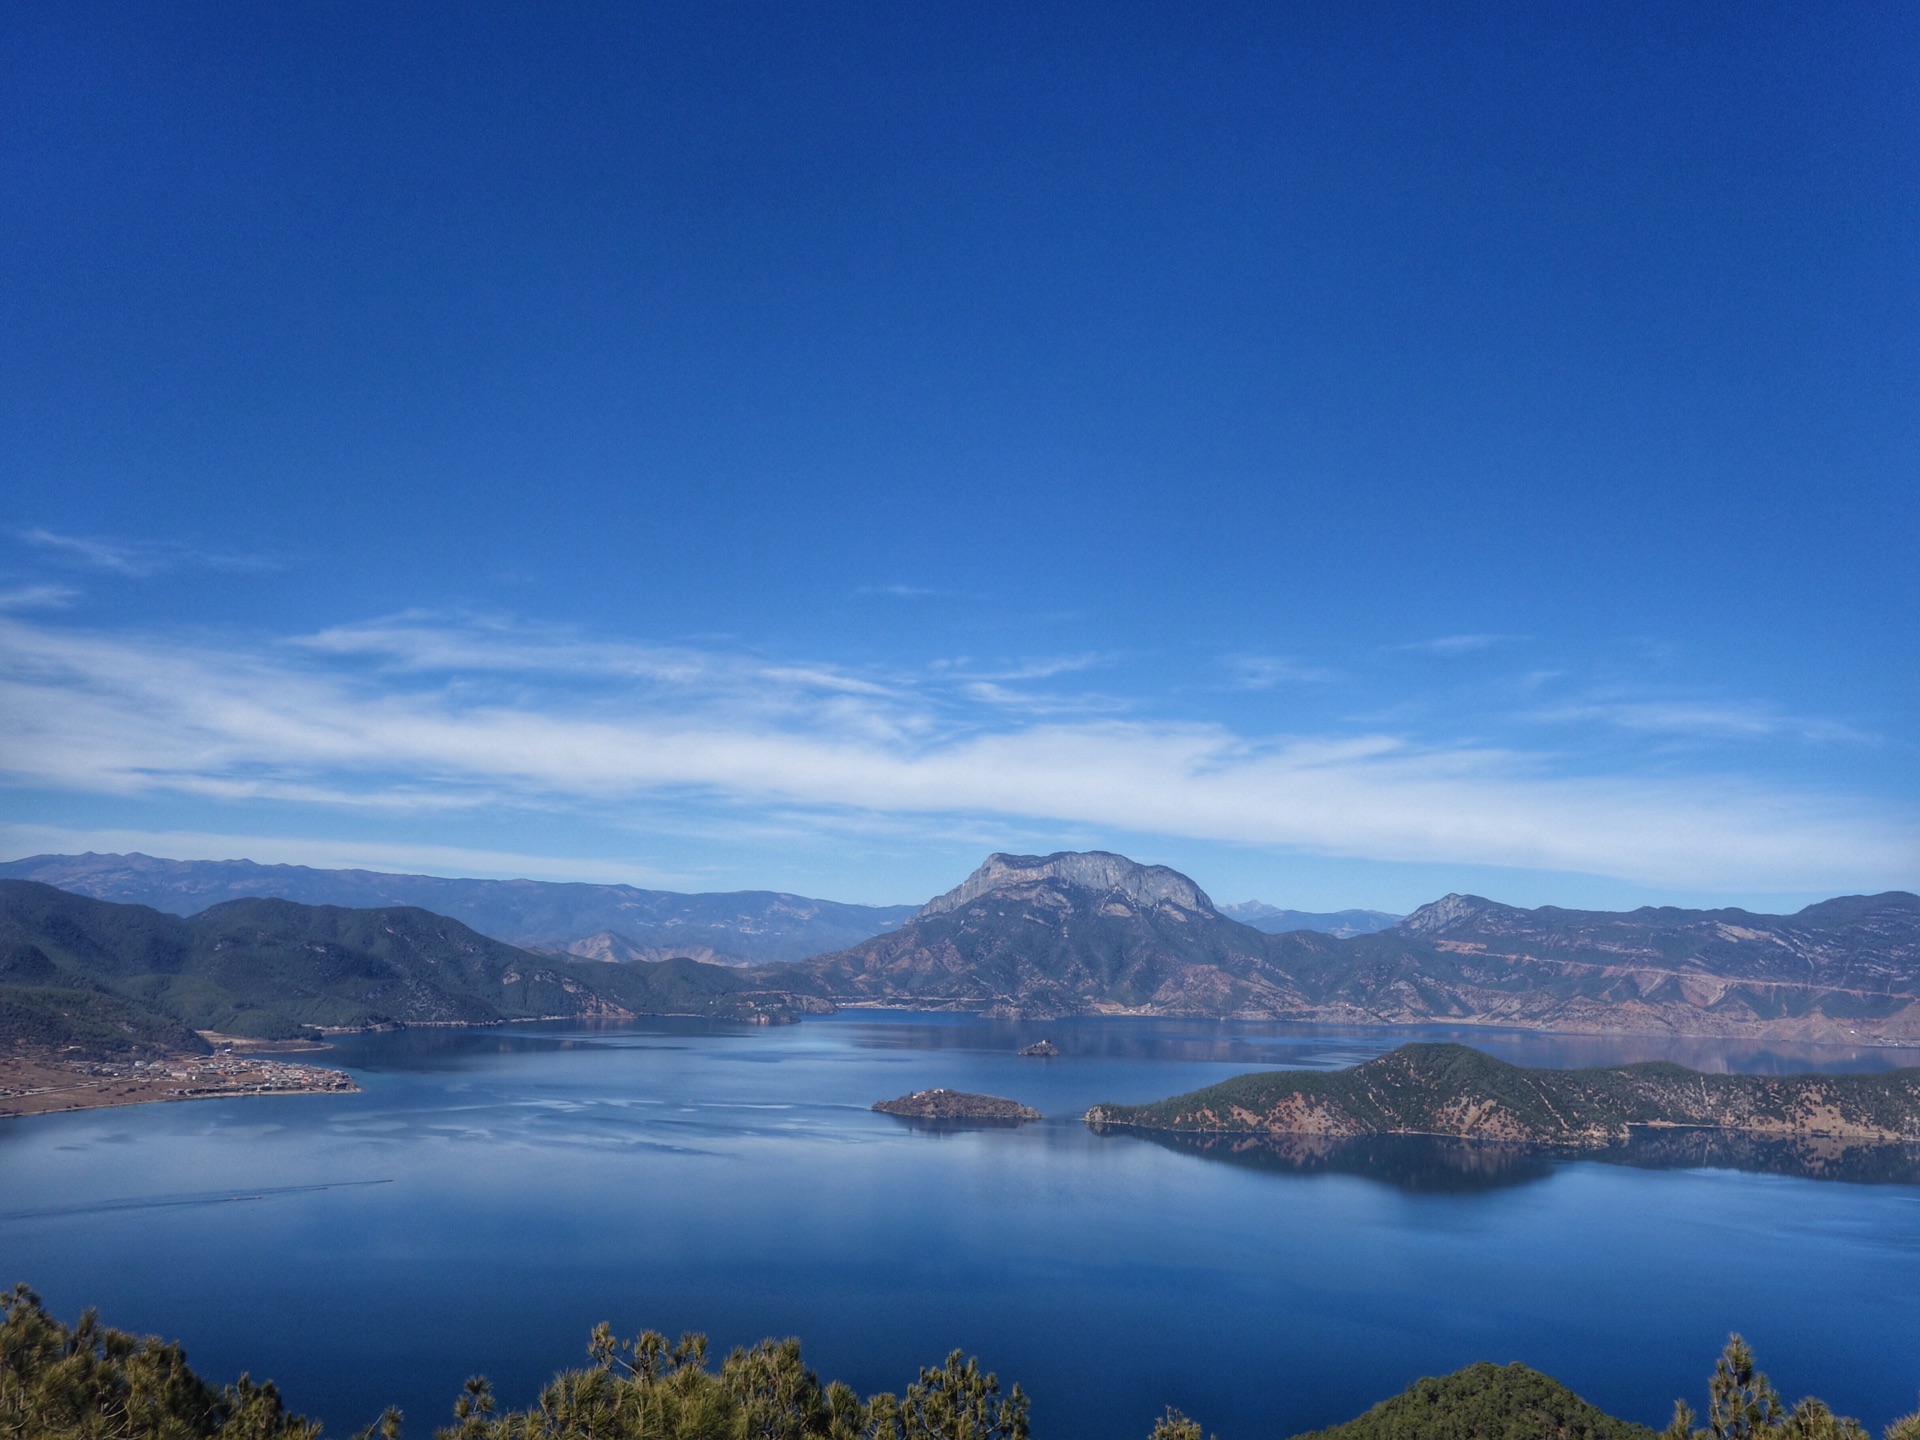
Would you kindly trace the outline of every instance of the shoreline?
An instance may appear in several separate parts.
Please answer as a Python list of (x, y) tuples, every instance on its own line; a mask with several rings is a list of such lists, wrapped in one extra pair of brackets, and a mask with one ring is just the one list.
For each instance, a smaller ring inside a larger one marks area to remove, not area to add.
[(1504, 1016), (1437, 1016), (1388, 1019), (1322, 1011), (1282, 1014), (1219, 1014), (1170, 1010), (1154, 1006), (1126, 1007), (1105, 1004), (1078, 1011), (1013, 1012), (1001, 1009), (1001, 1003), (945, 997), (908, 997), (889, 998), (827, 996), (838, 1011), (896, 1011), (902, 1013), (955, 1014), (1020, 1023), (1048, 1024), (1081, 1020), (1146, 1019), (1225, 1024), (1283, 1025), (1332, 1030), (1399, 1032), (1454, 1029), (1569, 1038), (1659, 1040), (1878, 1049), (1920, 1053), (1920, 1035), (1898, 1039), (1878, 1031), (1828, 1031), (1818, 1027), (1798, 1027), (1793, 1023), (1694, 1029), (1663, 1026), (1572, 1027)]

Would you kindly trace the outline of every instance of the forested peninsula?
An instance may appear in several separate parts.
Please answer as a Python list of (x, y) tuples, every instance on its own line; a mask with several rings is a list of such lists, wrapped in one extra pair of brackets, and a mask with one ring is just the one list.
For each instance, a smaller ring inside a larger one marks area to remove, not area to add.
[[(957, 1349), (939, 1366), (924, 1367), (903, 1392), (862, 1397), (840, 1381), (824, 1383), (804, 1364), (797, 1339), (769, 1340), (732, 1350), (713, 1368), (706, 1337), (687, 1333), (676, 1343), (651, 1330), (623, 1344), (604, 1323), (588, 1338), (588, 1367), (559, 1373), (525, 1411), (503, 1410), (484, 1376), (472, 1376), (452, 1403), (451, 1424), (433, 1429), (435, 1440), (969, 1440), (1031, 1440), (1028, 1397), (1017, 1383), (1007, 1389)], [(25, 1284), (0, 1295), (0, 1440), (321, 1440), (322, 1426), (294, 1412), (273, 1383), (244, 1376), (224, 1387), (195, 1374), (179, 1344), (113, 1330), (88, 1311), (71, 1327), (54, 1317)], [(1657, 1440), (1653, 1429), (1604, 1413), (1552, 1378), (1521, 1364), (1478, 1363), (1444, 1377), (1425, 1378), (1355, 1419), (1297, 1440)], [(1740, 1337), (1734, 1335), (1708, 1383), (1707, 1428), (1695, 1429), (1693, 1411), (1681, 1401), (1661, 1440), (1872, 1440), (1865, 1428), (1811, 1397), (1787, 1407)], [(1153, 1424), (1147, 1440), (1207, 1440), (1202, 1425), (1171, 1407)], [(400, 1440), (410, 1427), (406, 1417), (390, 1407), (353, 1440)], [(1920, 1440), (1919, 1410), (1887, 1425), (1881, 1440)]]
[(1094, 1105), (1084, 1117), (1091, 1127), (1193, 1134), (1262, 1134), (1327, 1136), (1431, 1135), (1551, 1146), (1602, 1147), (1624, 1140), (1634, 1131), (1694, 1127), (1773, 1137), (1825, 1138), (1854, 1143), (1920, 1143), (1920, 1067), (1871, 1074), (1741, 1075), (1700, 1073), (1667, 1061), (1575, 1070), (1520, 1067), (1459, 1044), (1408, 1044), (1358, 1066), (1331, 1072), (1285, 1070), (1253, 1073), (1149, 1105)]

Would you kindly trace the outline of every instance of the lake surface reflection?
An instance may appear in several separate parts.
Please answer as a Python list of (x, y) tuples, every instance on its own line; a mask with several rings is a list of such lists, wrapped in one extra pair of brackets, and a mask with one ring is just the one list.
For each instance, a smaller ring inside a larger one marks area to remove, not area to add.
[(1265, 1136), (1162, 1134), (1104, 1127), (1102, 1134), (1141, 1140), (1209, 1160), (1280, 1173), (1353, 1175), (1411, 1190), (1465, 1192), (1531, 1183), (1551, 1178), (1558, 1166), (1578, 1161), (1657, 1169), (1725, 1169), (1857, 1184), (1920, 1185), (1920, 1144), (1849, 1144), (1835, 1141), (1764, 1138), (1697, 1130), (1643, 1133), (1604, 1148), (1576, 1151), (1561, 1147), (1400, 1135), (1343, 1139), (1302, 1135)]
[[(592, 1323), (709, 1332), (718, 1346), (798, 1333), (815, 1368), (865, 1391), (899, 1387), (957, 1345), (1030, 1389), (1040, 1440), (1144, 1436), (1161, 1405), (1180, 1404), (1225, 1440), (1289, 1434), (1349, 1417), (1413, 1379), (1482, 1358), (1536, 1364), (1615, 1412), (1661, 1426), (1678, 1394), (1698, 1404), (1717, 1348), (1738, 1327), (1790, 1397), (1813, 1391), (1877, 1426), (1913, 1407), (1920, 1374), (1920, 1194), (1911, 1156), (1824, 1156), (1688, 1135), (1586, 1158), (1407, 1139), (1344, 1147), (1240, 1147), (1091, 1134), (1077, 1117), (1092, 1103), (1153, 1100), (1263, 1066), (1346, 1066), (1414, 1037), (1412, 1033), (1165, 1021), (1002, 1022), (859, 1012), (772, 1030), (686, 1022), (358, 1036), (325, 1058), (354, 1072), (364, 1095), (193, 1102), (0, 1124), (0, 1280), (27, 1279), (65, 1316), (96, 1303), (109, 1323), (180, 1338), (203, 1370), (274, 1376), (296, 1405), (345, 1435), (397, 1401), (415, 1438), (446, 1422), (462, 1379), (483, 1370), (510, 1403), (526, 1403), (554, 1368), (579, 1361)], [(1711, 1070), (1879, 1069), (1920, 1058), (1888, 1052), (1430, 1030), (1527, 1064), (1590, 1064), (1664, 1058)], [(869, 1112), (873, 1101), (936, 1085), (1008, 1095), (1049, 1117), (1020, 1129), (924, 1129)], [(1064, 1053), (1047, 1061), (1012, 1054), (1045, 1035)]]

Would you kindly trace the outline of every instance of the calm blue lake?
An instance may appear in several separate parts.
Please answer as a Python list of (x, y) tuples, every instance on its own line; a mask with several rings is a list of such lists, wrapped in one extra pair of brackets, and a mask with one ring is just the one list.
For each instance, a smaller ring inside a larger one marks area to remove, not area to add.
[[(1848, 1183), (1734, 1169), (1470, 1158), (1405, 1150), (1312, 1170), (1184, 1152), (1137, 1137), (1091, 1135), (1077, 1117), (1094, 1101), (1148, 1101), (1262, 1066), (1347, 1066), (1409, 1038), (1409, 1033), (1119, 1019), (1035, 1025), (865, 1012), (773, 1029), (662, 1021), (611, 1030), (545, 1027), (358, 1037), (324, 1058), (353, 1072), (367, 1093), (157, 1105), (0, 1123), (0, 1281), (27, 1280), (67, 1319), (92, 1303), (112, 1325), (179, 1338), (203, 1373), (266, 1376), (340, 1437), (397, 1402), (415, 1438), (446, 1422), (462, 1380), (484, 1371), (507, 1403), (526, 1404), (554, 1369), (581, 1361), (591, 1325), (706, 1331), (718, 1346), (795, 1333), (815, 1369), (866, 1391), (897, 1389), (956, 1346), (1029, 1389), (1040, 1440), (1143, 1438), (1162, 1405), (1180, 1405), (1225, 1440), (1287, 1435), (1347, 1418), (1414, 1379), (1484, 1358), (1539, 1366), (1615, 1413), (1664, 1426), (1676, 1395), (1703, 1406), (1706, 1375), (1729, 1330), (1741, 1329), (1790, 1399), (1811, 1391), (1875, 1426), (1914, 1407), (1920, 1387), (1920, 1186)], [(1470, 1033), (1457, 1037), (1526, 1064), (1577, 1064), (1664, 1057), (1719, 1070), (1869, 1069), (1920, 1062), (1913, 1054)], [(1049, 1117), (1022, 1129), (927, 1131), (868, 1110), (874, 1101), (936, 1084), (1016, 1097)], [(1066, 1052), (1053, 1061), (1012, 1054), (1044, 1034)]]

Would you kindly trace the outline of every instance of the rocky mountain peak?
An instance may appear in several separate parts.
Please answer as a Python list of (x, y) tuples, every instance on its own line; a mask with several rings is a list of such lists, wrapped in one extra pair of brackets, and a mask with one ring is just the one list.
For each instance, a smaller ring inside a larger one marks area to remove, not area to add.
[(952, 911), (986, 894), (1051, 881), (1100, 893), (1117, 891), (1140, 906), (1170, 903), (1183, 909), (1208, 914), (1217, 913), (1210, 899), (1191, 879), (1165, 866), (1144, 866), (1123, 856), (1107, 852), (1059, 852), (1043, 857), (993, 853), (965, 882), (924, 905), (918, 915), (924, 917)]
[(1493, 903), (1475, 896), (1450, 893), (1440, 899), (1421, 907), (1401, 921), (1397, 928), (1417, 934), (1436, 935), (1472, 922), (1494, 907)]

